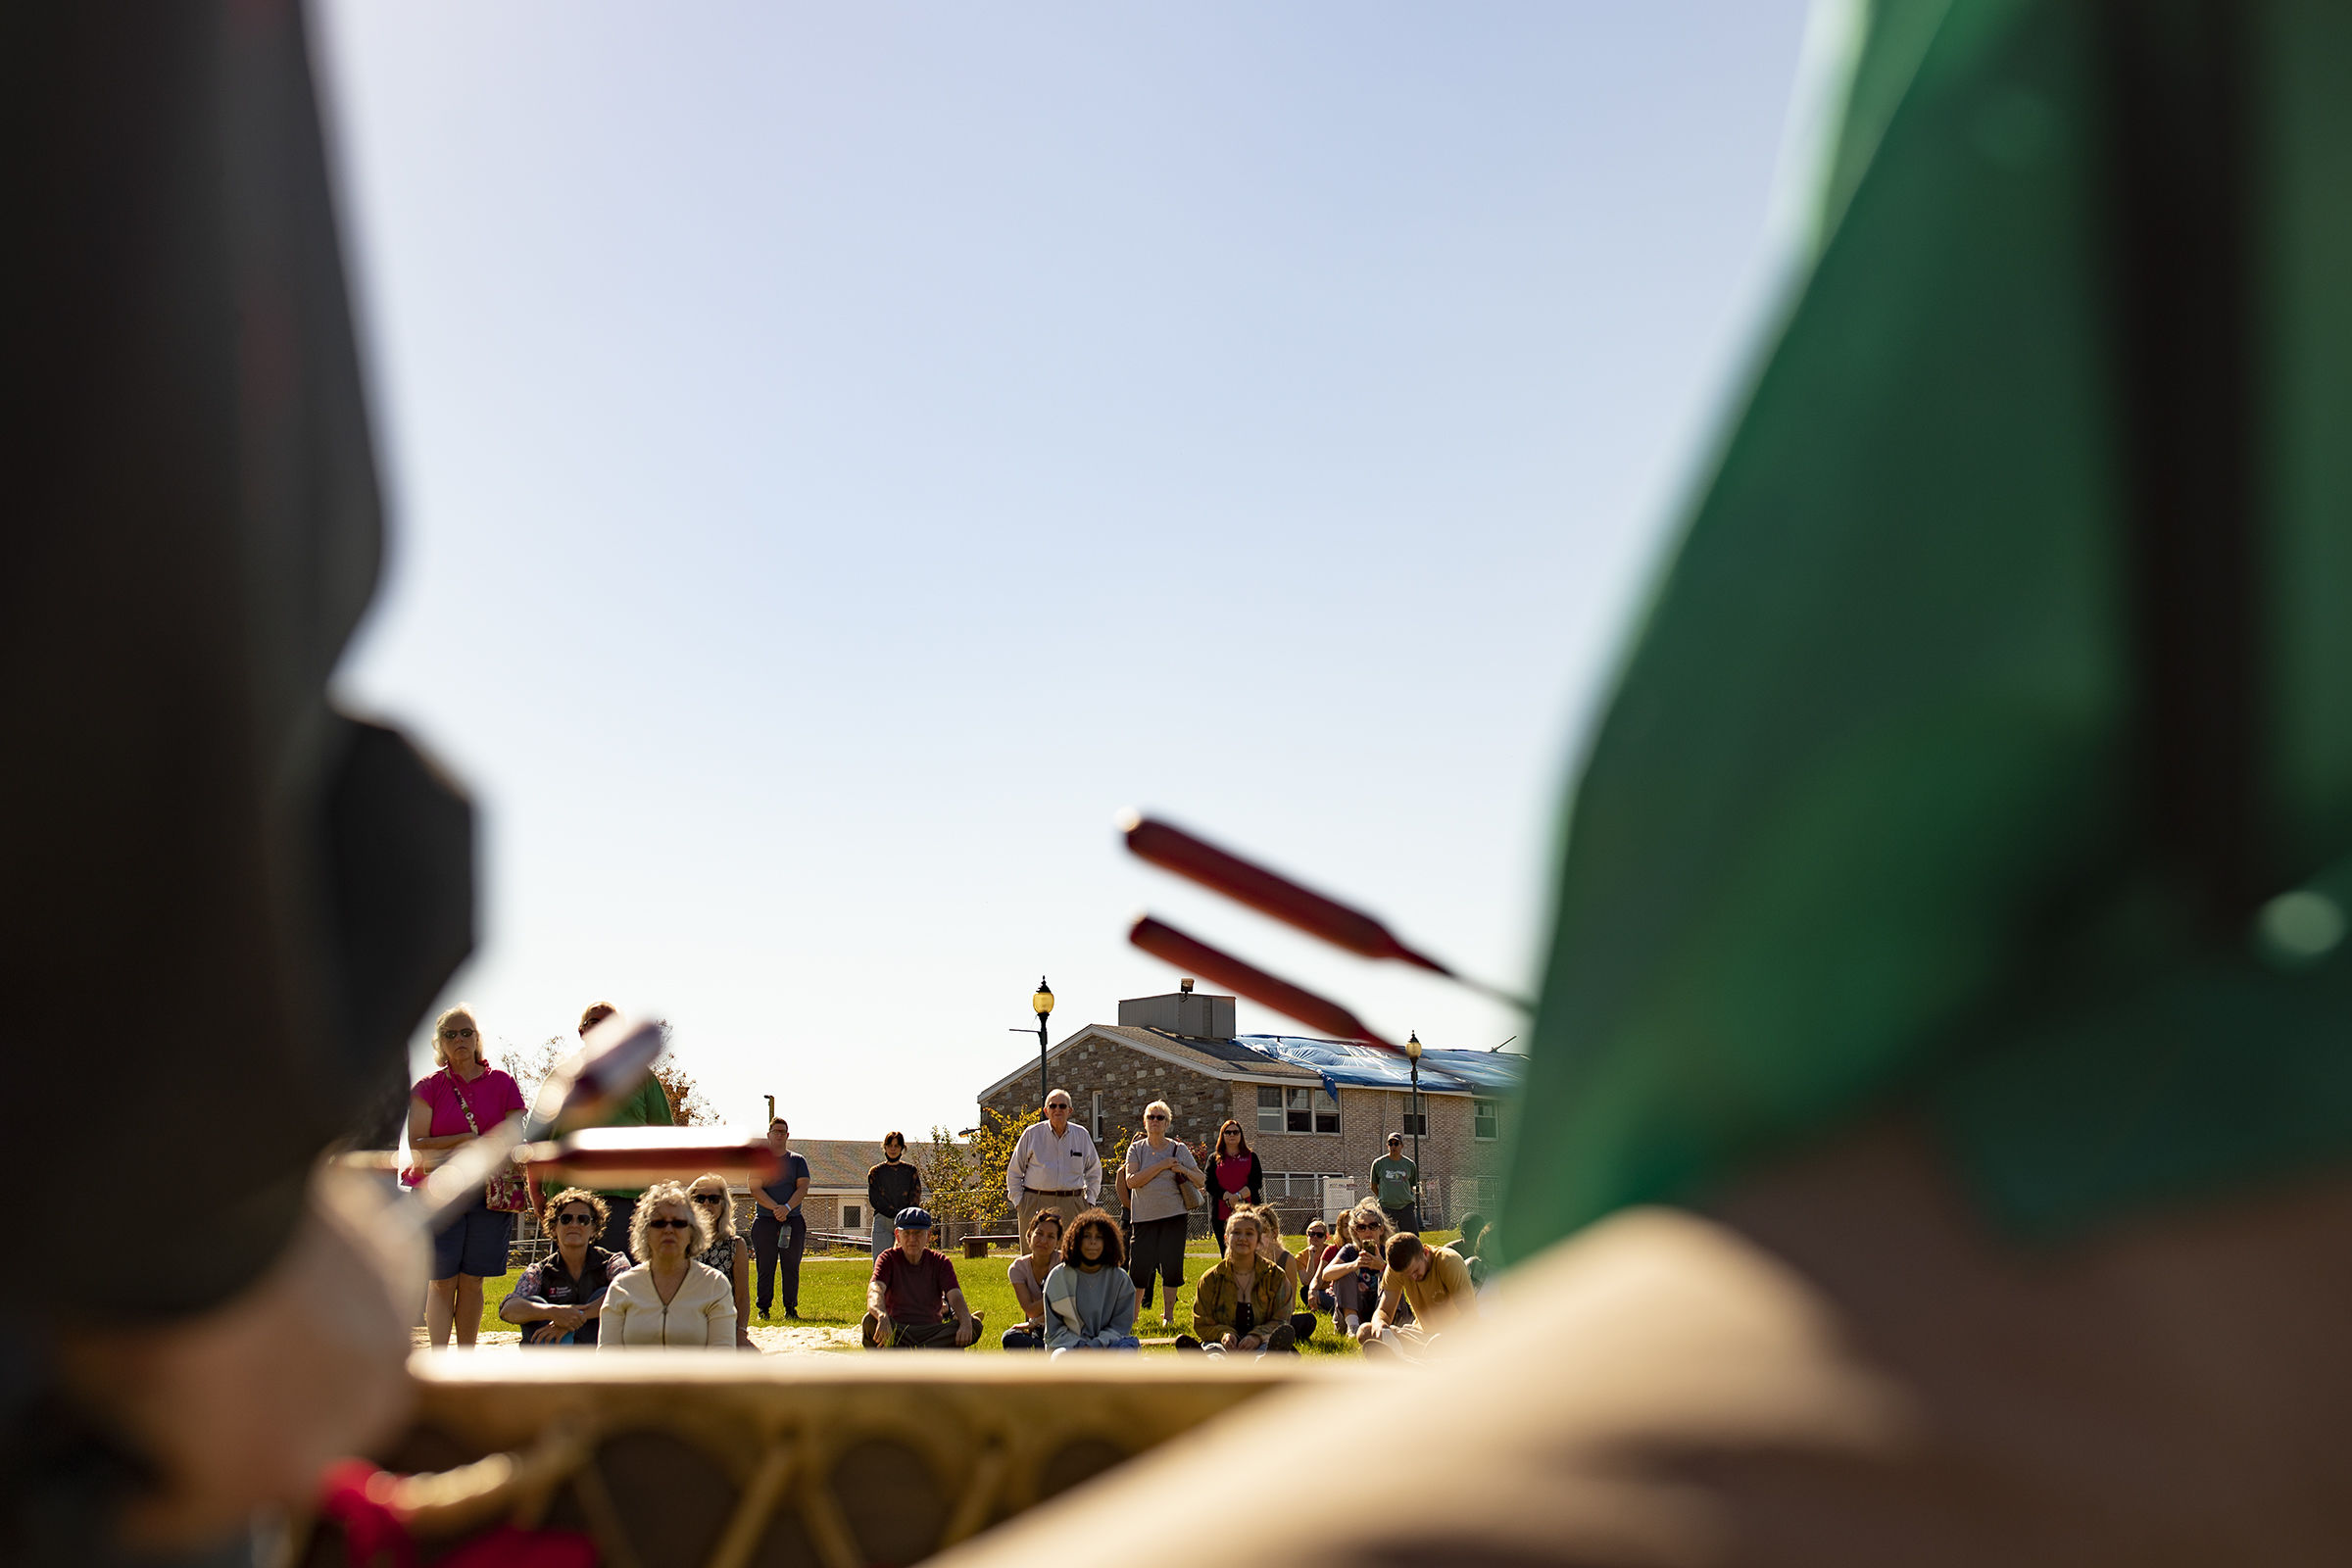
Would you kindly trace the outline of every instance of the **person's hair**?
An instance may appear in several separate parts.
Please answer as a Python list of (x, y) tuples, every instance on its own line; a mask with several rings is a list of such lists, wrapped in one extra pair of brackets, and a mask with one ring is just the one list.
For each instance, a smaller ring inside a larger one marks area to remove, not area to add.
[[(737, 1237), (732, 1198), (724, 1177), (718, 1173), (712, 1172), (696, 1178), (686, 1186), (691, 1202), (693, 1186), (706, 1179), (718, 1181), (723, 1201), (717, 1206), (717, 1213), (710, 1218), (709, 1246)], [(702, 1214), (701, 1205), (696, 1205), (698, 1216)]]
[(1251, 1152), (1248, 1142), (1246, 1130), (1238, 1119), (1229, 1117), (1219, 1128), (1211, 1144), (1211, 1155), (1222, 1155), (1224, 1151), (1223, 1145), (1224, 1133), (1228, 1127), (1234, 1130), (1238, 1143), (1238, 1153), (1248, 1156)]
[(1391, 1269), (1403, 1271), (1426, 1250), (1420, 1236), (1409, 1232), (1400, 1232), (1390, 1237), (1385, 1248), (1385, 1259)]
[(894, 1130), (885, 1133), (882, 1140), (882, 1146), (886, 1147), (895, 1142), (904, 1147), (906, 1142), (904, 1132)]
[(552, 1239), (555, 1234), (555, 1220), (568, 1204), (575, 1202), (585, 1203), (591, 1208), (597, 1236), (590, 1239), (593, 1245), (609, 1221), (611, 1208), (599, 1194), (573, 1186), (544, 1198), (539, 1216), (543, 1231)]
[(1072, 1266), (1080, 1266), (1086, 1261), (1079, 1246), (1089, 1229), (1100, 1232), (1104, 1240), (1099, 1266), (1123, 1266), (1125, 1255), (1122, 1236), (1117, 1221), (1101, 1207), (1083, 1210), (1068, 1226), (1062, 1245), (1062, 1261)]
[(1487, 1224), (1486, 1219), (1475, 1211), (1463, 1215), (1459, 1223), (1460, 1241), (1464, 1247), (1475, 1249)]
[(1282, 1224), (1278, 1210), (1271, 1203), (1260, 1203), (1250, 1210), (1260, 1220), (1261, 1240), (1270, 1235), (1279, 1250), (1284, 1250)]
[(1057, 1097), (1062, 1101), (1065, 1106), (1072, 1109), (1074, 1114), (1074, 1100), (1066, 1090), (1054, 1090), (1049, 1093), (1042, 1108), (1048, 1110), (1053, 1108), (1054, 1101)]
[(630, 1225), (630, 1245), (633, 1255), (641, 1262), (650, 1256), (649, 1226), (656, 1207), (666, 1202), (675, 1202), (685, 1209), (692, 1228), (692, 1236), (686, 1250), (690, 1260), (709, 1248), (711, 1242), (709, 1226), (683, 1186), (673, 1181), (657, 1184), (645, 1190), (639, 1200)]
[(446, 1069), (449, 1063), (443, 1033), (453, 1019), (463, 1016), (475, 1027), (475, 1053), (477, 1061), (488, 1067), (489, 1059), (479, 1018), (470, 1004), (461, 1003), (446, 1009), (437, 1016), (433, 1028), (431, 1048), (435, 1064)]
[(1366, 1198), (1352, 1207), (1345, 1217), (1352, 1240), (1352, 1232), (1356, 1226), (1368, 1224), (1387, 1230), (1391, 1229), (1388, 1217), (1375, 1199)]
[(1245, 1205), (1234, 1208), (1227, 1221), (1227, 1249), (1230, 1250), (1232, 1233), (1235, 1226), (1247, 1224), (1262, 1235), (1264, 1226), (1254, 1210)]
[(778, 1127), (783, 1127), (789, 1134), (789, 1123), (787, 1118), (780, 1115), (771, 1117), (767, 1130), (772, 1131)]
[(579, 1031), (583, 1032), (607, 1017), (618, 1015), (619, 1010), (613, 1004), (602, 1001), (590, 1004), (581, 1013), (578, 1025)]
[(1154, 1100), (1143, 1107), (1145, 1117), (1148, 1121), (1150, 1113), (1155, 1109), (1166, 1114), (1170, 1131), (1172, 1136), (1175, 1118), (1172, 1107), (1163, 1100)]
[(1033, 1245), (1037, 1231), (1042, 1224), (1052, 1223), (1058, 1233), (1064, 1231), (1059, 1211), (1050, 1206), (1039, 1210), (1031, 1219), (1026, 1237)]

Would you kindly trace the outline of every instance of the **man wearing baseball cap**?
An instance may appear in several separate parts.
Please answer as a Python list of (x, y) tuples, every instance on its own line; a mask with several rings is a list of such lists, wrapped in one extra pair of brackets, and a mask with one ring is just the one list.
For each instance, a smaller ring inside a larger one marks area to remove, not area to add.
[(1374, 1193), (1395, 1233), (1418, 1232), (1417, 1194), (1419, 1174), (1416, 1162), (1404, 1154), (1402, 1133), (1388, 1134), (1386, 1155), (1372, 1161), (1369, 1174)]
[[(894, 1223), (895, 1246), (875, 1259), (867, 1296), (867, 1309), (861, 1327), (861, 1342), (866, 1348), (964, 1348), (978, 1340), (982, 1319), (967, 1308), (952, 1260), (929, 1246), (934, 1226), (931, 1214), (917, 1205), (900, 1210)], [(949, 1309), (956, 1321), (946, 1321)]]

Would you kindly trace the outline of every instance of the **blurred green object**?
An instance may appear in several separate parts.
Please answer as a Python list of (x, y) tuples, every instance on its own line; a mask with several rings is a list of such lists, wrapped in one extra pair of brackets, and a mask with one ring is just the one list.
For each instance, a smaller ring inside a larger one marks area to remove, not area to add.
[(1909, 1109), (1935, 1129), (1987, 1212), (2014, 1235), (2055, 1239), (2134, 1209), (2307, 1170), (2352, 1154), (2352, 969), (2341, 951), (2352, 885), (2352, 11), (2311, 1), (1909, 0), (1861, 8), (1853, 70), (1821, 176), (1808, 270), (1642, 623), (1575, 792), (1501, 1239), (1516, 1258), (1630, 1202), (1695, 1200), (1740, 1170), (1886, 1110)]

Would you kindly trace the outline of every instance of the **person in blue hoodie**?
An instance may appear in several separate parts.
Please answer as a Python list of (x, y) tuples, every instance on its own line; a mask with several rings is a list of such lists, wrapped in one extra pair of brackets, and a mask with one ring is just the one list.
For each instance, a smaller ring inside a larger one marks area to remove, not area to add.
[(1044, 1287), (1047, 1347), (1055, 1357), (1074, 1349), (1140, 1349), (1140, 1343), (1133, 1332), (1136, 1309), (1135, 1289), (1125, 1269), (1123, 1241), (1118, 1226), (1105, 1210), (1094, 1207), (1079, 1214), (1064, 1241), (1062, 1259), (1050, 1273)]

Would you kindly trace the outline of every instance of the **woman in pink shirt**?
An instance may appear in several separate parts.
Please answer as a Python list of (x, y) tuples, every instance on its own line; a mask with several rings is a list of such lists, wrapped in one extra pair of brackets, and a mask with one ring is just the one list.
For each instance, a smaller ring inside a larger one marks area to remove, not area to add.
[[(523, 1099), (513, 1077), (486, 1064), (481, 1033), (471, 1008), (460, 1004), (442, 1013), (434, 1025), (433, 1052), (441, 1069), (415, 1085), (408, 1120), (408, 1141), (416, 1159), (403, 1181), (412, 1185), (455, 1149), (525, 1110)], [(470, 1348), (476, 1342), (483, 1310), (482, 1280), (506, 1274), (513, 1221), (512, 1212), (490, 1209), (479, 1193), (471, 1204), (435, 1234), (433, 1272), (427, 1298), (427, 1329), (434, 1348), (447, 1347), (454, 1321), (458, 1345)]]

